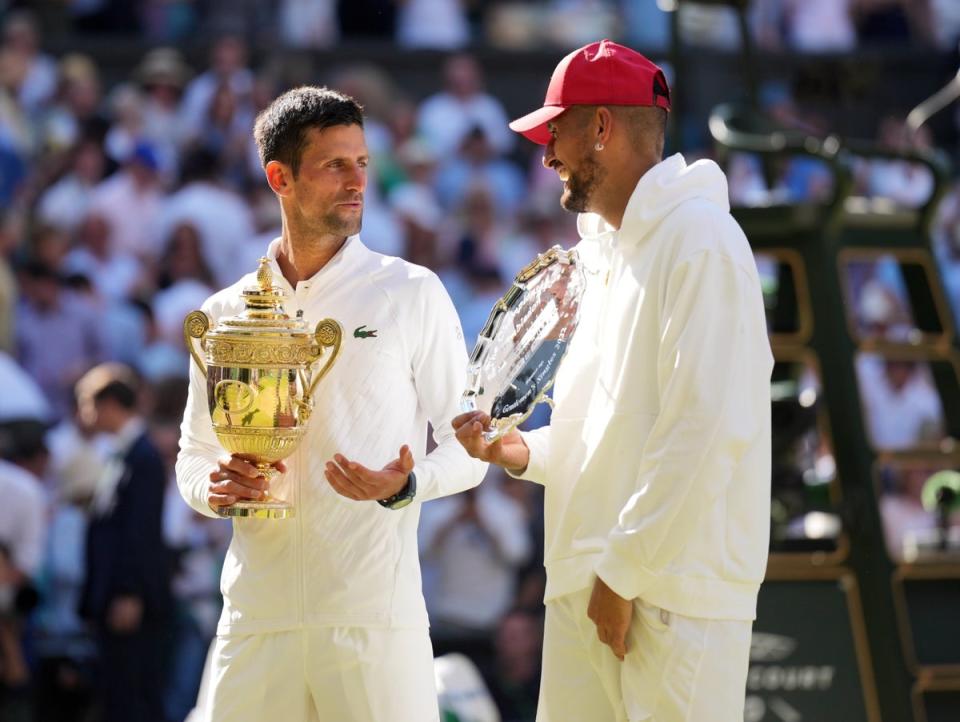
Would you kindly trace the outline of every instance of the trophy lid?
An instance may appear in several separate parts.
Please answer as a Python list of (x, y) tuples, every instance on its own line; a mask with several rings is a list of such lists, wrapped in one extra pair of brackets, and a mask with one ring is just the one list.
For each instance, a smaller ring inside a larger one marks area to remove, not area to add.
[(299, 310), (295, 318), (291, 318), (285, 311), (285, 303), (290, 295), (273, 283), (273, 272), (268, 257), (260, 257), (256, 276), (257, 286), (247, 286), (241, 294), (246, 307), (241, 313), (222, 318), (212, 331), (210, 335), (223, 336), (241, 335), (276, 336), (285, 336), (296, 341), (302, 340), (304, 344), (313, 344), (313, 335)]

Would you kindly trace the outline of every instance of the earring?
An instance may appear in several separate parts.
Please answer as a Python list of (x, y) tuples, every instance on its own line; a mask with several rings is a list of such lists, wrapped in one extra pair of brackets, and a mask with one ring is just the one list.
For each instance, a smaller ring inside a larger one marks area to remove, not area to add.
[(595, 145), (595, 151), (599, 152), (603, 150), (604, 149), (604, 145), (602, 143), (598, 142)]

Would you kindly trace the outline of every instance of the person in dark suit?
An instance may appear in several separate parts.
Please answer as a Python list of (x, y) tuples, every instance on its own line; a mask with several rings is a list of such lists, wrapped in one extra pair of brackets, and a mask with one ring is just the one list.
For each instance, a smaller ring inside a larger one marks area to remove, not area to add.
[(170, 586), (166, 552), (162, 535), (162, 516), (166, 475), (160, 454), (149, 437), (144, 421), (137, 413), (138, 381), (131, 370), (119, 364), (103, 364), (92, 369), (77, 383), (76, 392), (81, 419), (92, 428), (115, 436), (115, 449), (97, 483), (91, 507), (86, 548), (86, 578), (81, 600), (81, 614), (96, 627), (101, 665), (99, 690), (104, 722), (158, 722), (163, 719), (161, 701), (165, 619), (170, 608)]

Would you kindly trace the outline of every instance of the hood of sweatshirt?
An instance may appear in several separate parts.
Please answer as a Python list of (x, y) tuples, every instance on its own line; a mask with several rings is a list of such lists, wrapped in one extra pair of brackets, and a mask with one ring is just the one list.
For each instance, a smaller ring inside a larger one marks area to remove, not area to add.
[(627, 204), (619, 232), (600, 216), (591, 212), (578, 215), (578, 231), (583, 239), (598, 239), (603, 236), (615, 233), (619, 243), (637, 243), (646, 236), (648, 232), (679, 205), (693, 199), (703, 199), (718, 205), (724, 212), (729, 211), (728, 188), (725, 175), (716, 163), (710, 160), (699, 160), (688, 166), (682, 155), (678, 153), (665, 159), (651, 168), (641, 177)]

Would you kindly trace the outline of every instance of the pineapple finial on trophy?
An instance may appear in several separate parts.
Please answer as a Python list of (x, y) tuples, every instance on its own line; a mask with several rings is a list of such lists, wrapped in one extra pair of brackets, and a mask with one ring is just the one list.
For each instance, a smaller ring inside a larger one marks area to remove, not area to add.
[(265, 256), (259, 259), (259, 264), (257, 272), (257, 281), (261, 291), (269, 291), (272, 287), (273, 274), (270, 265), (270, 260)]

